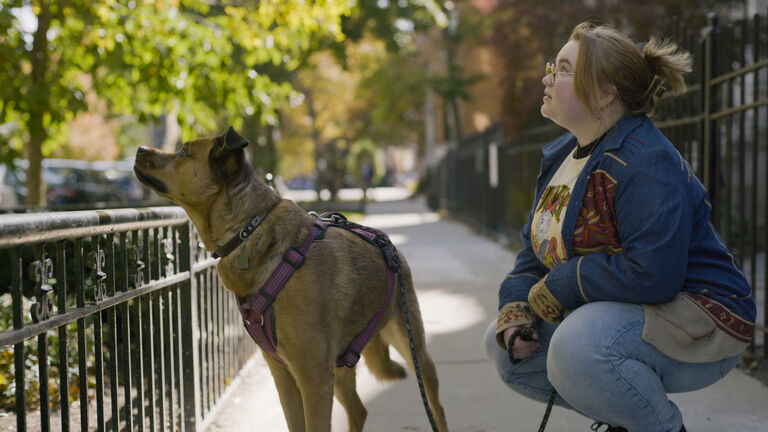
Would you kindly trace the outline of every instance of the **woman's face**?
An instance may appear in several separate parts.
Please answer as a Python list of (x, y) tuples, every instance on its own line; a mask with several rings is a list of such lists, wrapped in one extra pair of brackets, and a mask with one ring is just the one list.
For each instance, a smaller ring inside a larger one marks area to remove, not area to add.
[(571, 131), (582, 129), (593, 122), (594, 118), (589, 109), (576, 95), (574, 81), (574, 72), (579, 51), (579, 44), (575, 41), (570, 41), (563, 46), (558, 55), (555, 64), (556, 73), (554, 78), (550, 75), (545, 75), (541, 81), (545, 84), (543, 102), (541, 109), (541, 114), (561, 126)]

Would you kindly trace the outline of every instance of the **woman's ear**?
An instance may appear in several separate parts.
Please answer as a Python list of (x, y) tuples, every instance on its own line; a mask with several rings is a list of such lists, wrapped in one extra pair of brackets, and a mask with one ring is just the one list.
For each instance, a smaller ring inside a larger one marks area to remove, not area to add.
[(613, 85), (610, 84), (603, 87), (600, 92), (596, 101), (597, 105), (596, 108), (600, 110), (610, 105), (617, 97), (617, 88)]

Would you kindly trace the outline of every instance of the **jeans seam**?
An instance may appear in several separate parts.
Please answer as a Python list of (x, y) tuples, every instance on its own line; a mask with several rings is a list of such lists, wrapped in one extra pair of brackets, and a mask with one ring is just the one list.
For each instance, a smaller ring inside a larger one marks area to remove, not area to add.
[[(521, 383), (515, 383), (514, 386), (517, 387), (526, 389), (533, 392), (539, 393), (543, 396), (548, 396), (552, 393), (552, 388), (548, 389), (543, 389), (525, 384)], [(507, 383), (508, 385), (512, 385), (508, 382)]]
[(609, 345), (609, 363), (614, 374), (624, 382), (626, 386), (630, 388), (632, 392), (642, 400), (650, 409), (659, 425), (663, 424), (656, 410), (642, 394), (620, 373), (618, 371), (613, 359), (618, 356), (612, 354), (615, 352), (614, 347), (620, 337), (629, 331), (643, 325), (643, 322), (639, 322), (628, 326), (615, 336)]

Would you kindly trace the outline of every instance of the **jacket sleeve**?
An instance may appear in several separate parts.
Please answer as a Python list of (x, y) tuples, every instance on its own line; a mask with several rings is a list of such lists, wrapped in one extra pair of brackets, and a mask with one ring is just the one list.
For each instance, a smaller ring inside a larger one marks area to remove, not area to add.
[(511, 302), (527, 302), (528, 293), (531, 287), (543, 277), (549, 269), (539, 261), (532, 249), (530, 224), (532, 219), (529, 216), (529, 222), (525, 224), (521, 232), (521, 239), (524, 247), (518, 253), (516, 259), (514, 268), (506, 277), (501, 284), (499, 292), (499, 308), (500, 310), (507, 304)]
[(624, 252), (611, 255), (601, 252), (576, 257), (554, 268), (549, 274), (546, 281), (547, 287), (566, 309), (573, 309), (587, 302), (602, 301), (615, 301), (631, 303), (660, 303), (669, 301), (682, 289), (688, 261), (688, 251), (693, 221), (693, 207), (687, 183), (695, 180), (681, 156), (659, 146), (636, 154), (617, 175), (618, 181), (614, 203), (619, 235)]

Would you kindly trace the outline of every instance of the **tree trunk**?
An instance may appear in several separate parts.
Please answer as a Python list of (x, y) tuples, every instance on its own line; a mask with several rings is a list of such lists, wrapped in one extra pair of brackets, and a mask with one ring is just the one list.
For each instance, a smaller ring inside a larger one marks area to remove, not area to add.
[(420, 176), (423, 176), (433, 161), (437, 140), (436, 136), (435, 101), (435, 96), (432, 90), (427, 87), (424, 108), (424, 140), (419, 143), (417, 153), (418, 166), (417, 170)]
[(166, 114), (165, 119), (164, 139), (162, 146), (162, 150), (168, 152), (176, 152), (178, 144), (181, 139), (181, 128), (178, 122), (178, 117), (179, 109), (178, 102), (175, 102), (172, 110)]
[(47, 33), (50, 27), (51, 19), (50, 9), (47, 0), (41, 0), (37, 3), (39, 7), (38, 24), (33, 40), (33, 48), (30, 54), (31, 68), (31, 78), (29, 119), (27, 125), (30, 137), (26, 153), (29, 163), (27, 174), (27, 181), (28, 195), (25, 203), (31, 207), (42, 207), (46, 205), (45, 187), (42, 177), (42, 146), (48, 135), (44, 122), (45, 115), (49, 110), (50, 104), (48, 86), (46, 79), (49, 60), (48, 53), (48, 44)]
[(45, 207), (46, 203), (45, 185), (42, 179), (42, 144), (47, 136), (45, 132), (41, 115), (30, 113), (30, 119), (28, 122), (28, 126), (30, 133), (30, 140), (26, 152), (26, 157), (29, 163), (27, 174), (27, 184), (28, 194), (26, 200), (27, 207)]
[(318, 195), (318, 202), (320, 199), (320, 192), (323, 188), (325, 181), (325, 174), (328, 168), (328, 165), (324, 155), (325, 154), (323, 146), (321, 142), (321, 137), (316, 120), (317, 116), (313, 102), (313, 96), (312, 91), (299, 88), (306, 96), (307, 113), (311, 121), (312, 138), (315, 146), (314, 151), (316, 171), (316, 178), (314, 184), (315, 190)]

